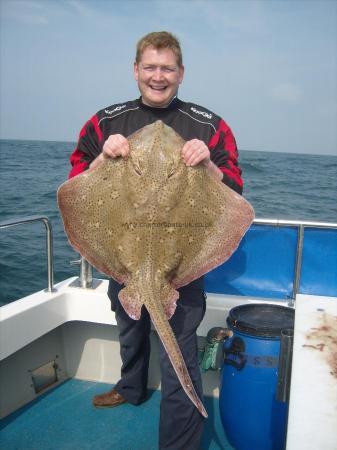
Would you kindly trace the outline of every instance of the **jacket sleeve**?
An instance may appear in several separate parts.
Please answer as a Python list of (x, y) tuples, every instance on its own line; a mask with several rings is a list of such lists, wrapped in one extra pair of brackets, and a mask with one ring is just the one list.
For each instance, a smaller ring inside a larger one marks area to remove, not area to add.
[(238, 152), (234, 136), (228, 125), (221, 119), (220, 120), (216, 132), (211, 139), (208, 146), (210, 150), (211, 159), (219, 168), (223, 173), (223, 182), (231, 188), (240, 194), (242, 194), (243, 188), (243, 181), (241, 177), (242, 172), (238, 162)]
[(77, 146), (73, 152), (70, 157), (70, 161), (72, 168), (70, 172), (68, 177), (71, 178), (79, 174), (88, 169), (91, 162), (100, 154), (102, 145), (102, 133), (99, 127), (98, 122), (98, 118), (96, 114), (88, 121), (86, 123), (81, 130), (78, 141)]

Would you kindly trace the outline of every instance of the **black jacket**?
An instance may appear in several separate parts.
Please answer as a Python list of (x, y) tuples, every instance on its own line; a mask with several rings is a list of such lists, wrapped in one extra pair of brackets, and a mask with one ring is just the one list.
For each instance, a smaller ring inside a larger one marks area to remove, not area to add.
[(120, 134), (127, 137), (144, 126), (152, 123), (160, 119), (167, 125), (173, 128), (185, 140), (198, 139), (203, 140), (210, 150), (211, 159), (220, 169), (223, 173), (223, 182), (237, 192), (242, 194), (242, 186), (241, 171), (237, 160), (238, 154), (235, 139), (229, 127), (221, 118), (210, 111), (196, 104), (184, 102), (175, 97), (167, 108), (155, 108), (145, 105), (138, 99), (113, 105), (101, 110), (90, 119), (81, 130), (77, 147), (69, 159), (73, 167), (68, 177), (74, 176), (86, 170), (91, 162), (101, 153), (104, 142), (111, 134)]

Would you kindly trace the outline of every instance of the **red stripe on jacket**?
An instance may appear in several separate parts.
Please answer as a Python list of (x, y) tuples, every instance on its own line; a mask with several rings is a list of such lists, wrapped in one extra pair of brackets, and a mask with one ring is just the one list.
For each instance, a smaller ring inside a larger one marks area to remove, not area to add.
[(86, 136), (88, 131), (88, 126), (92, 125), (98, 142), (102, 141), (102, 133), (99, 127), (99, 123), (97, 115), (94, 115), (91, 119), (87, 121), (80, 131), (78, 143), (77, 147), (71, 155), (70, 157), (70, 161), (72, 168), (67, 178), (71, 178), (81, 173), (86, 170), (89, 166), (89, 162), (85, 160), (86, 154), (79, 149), (80, 140)]
[(223, 149), (227, 157), (226, 166), (220, 165), (219, 168), (223, 173), (225, 177), (233, 182), (242, 190), (243, 186), (243, 181), (241, 177), (241, 170), (238, 164), (238, 154), (236, 142), (233, 134), (231, 130), (227, 124), (221, 119), (218, 128), (216, 132), (212, 137), (210, 141), (208, 146), (211, 152), (214, 150), (219, 143), (222, 136), (224, 136), (223, 141)]

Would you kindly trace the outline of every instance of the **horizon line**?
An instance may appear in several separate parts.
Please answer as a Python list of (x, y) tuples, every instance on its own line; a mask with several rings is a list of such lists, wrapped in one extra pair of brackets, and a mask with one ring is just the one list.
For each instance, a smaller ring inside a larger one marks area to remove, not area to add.
[[(242, 148), (238, 147), (238, 151), (251, 152), (274, 153), (280, 153), (304, 155), (319, 156), (332, 156), (337, 157), (337, 152), (336, 154), (332, 153), (313, 153), (309, 152), (289, 151), (268, 150), (262, 149), (252, 149)], [(34, 139), (12, 138), (4, 138), (0, 137), (0, 141), (18, 141), (22, 142), (26, 141), (31, 142), (55, 142), (71, 144), (77, 145), (77, 141), (61, 140), (39, 139)]]

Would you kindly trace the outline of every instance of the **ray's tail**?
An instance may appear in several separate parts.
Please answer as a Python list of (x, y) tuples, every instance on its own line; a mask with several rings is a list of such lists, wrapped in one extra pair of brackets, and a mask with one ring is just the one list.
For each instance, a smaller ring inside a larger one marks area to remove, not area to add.
[(170, 325), (163, 310), (159, 310), (158, 308), (152, 308), (147, 306), (148, 312), (164, 347), (167, 353), (172, 365), (183, 388), (187, 395), (202, 415), (206, 418), (208, 417), (206, 410), (203, 404), (195, 390), (182, 354)]

